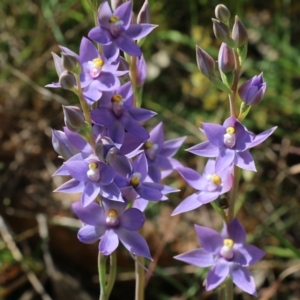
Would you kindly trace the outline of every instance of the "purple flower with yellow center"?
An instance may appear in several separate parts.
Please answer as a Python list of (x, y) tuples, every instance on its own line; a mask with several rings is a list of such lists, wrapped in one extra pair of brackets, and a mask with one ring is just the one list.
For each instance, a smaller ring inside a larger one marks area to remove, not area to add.
[(148, 141), (144, 143), (144, 149), (146, 156), (148, 164), (148, 174), (151, 179), (155, 182), (160, 182), (162, 178), (161, 169), (168, 170), (173, 170), (178, 167), (179, 163), (176, 159), (172, 158), (172, 157), (178, 150), (180, 148), (186, 137), (178, 138), (166, 141), (164, 140), (163, 123), (161, 122), (155, 127), (154, 127), (150, 133), (150, 137)]
[(103, 255), (109, 255), (116, 250), (120, 241), (127, 249), (129, 251), (135, 255), (142, 256), (152, 260), (148, 246), (145, 240), (137, 231), (143, 226), (145, 219), (144, 213), (135, 208), (126, 209), (127, 201), (121, 202), (112, 201), (102, 197), (102, 204), (91, 203), (88, 207), (83, 207), (79, 201), (72, 204), (72, 209), (77, 216), (85, 225), (78, 231), (78, 238), (81, 242), (89, 244), (94, 242), (100, 239), (99, 250)]
[(176, 256), (174, 258), (198, 267), (212, 267), (209, 272), (206, 279), (206, 290), (210, 290), (214, 289), (221, 284), (229, 276), (235, 285), (244, 291), (252, 295), (257, 296), (254, 279), (247, 267), (261, 260), (265, 253), (255, 246), (246, 244), (246, 234), (244, 229), (238, 220), (234, 219), (223, 227), (221, 234), (212, 229), (196, 225), (195, 228), (199, 241), (203, 248), (199, 248)]
[(201, 206), (201, 205), (209, 203), (215, 200), (221, 195), (227, 192), (231, 189), (233, 182), (232, 171), (231, 166), (220, 172), (216, 172), (215, 166), (215, 162), (213, 159), (209, 159), (205, 167), (204, 172), (202, 176), (195, 171), (189, 168), (183, 167), (176, 168), (178, 171), (188, 184), (199, 191), (191, 195), (181, 202), (176, 208), (172, 214), (172, 216), (195, 209)]
[(53, 175), (71, 175), (73, 178), (65, 183), (55, 190), (55, 192), (74, 193), (82, 193), (81, 202), (84, 207), (92, 203), (99, 194), (103, 197), (117, 201), (123, 201), (119, 189), (114, 180), (116, 174), (113, 168), (100, 161), (95, 155), (91, 155), (84, 159), (79, 153), (64, 163), (62, 168), (61, 168)]
[(242, 84), (238, 90), (238, 93), (243, 102), (247, 104), (248, 105), (255, 105), (259, 103), (263, 99), (266, 89), (266, 83), (263, 78), (263, 74), (261, 72), (261, 74), (257, 76), (257, 75)]
[(117, 7), (113, 13), (107, 1), (105, 1), (100, 5), (98, 13), (99, 26), (92, 29), (88, 34), (89, 38), (103, 45), (103, 52), (105, 57), (111, 62), (115, 61), (119, 55), (119, 49), (131, 55), (140, 57), (143, 53), (134, 41), (143, 38), (153, 30), (156, 26), (151, 24), (131, 24), (132, 14), (132, 4), (130, 0)]
[(132, 134), (143, 141), (147, 140), (149, 138), (149, 134), (139, 122), (145, 121), (157, 114), (155, 112), (141, 108), (133, 107), (133, 100), (134, 100), (131, 82), (127, 82), (114, 92), (109, 92), (103, 93), (101, 100), (101, 107), (95, 109), (91, 111), (91, 116), (92, 120), (95, 124), (102, 125), (107, 127), (108, 135), (116, 145), (119, 149), (120, 148), (124, 140), (125, 129)]
[(86, 99), (90, 104), (100, 99), (103, 91), (111, 91), (116, 89), (120, 87), (120, 81), (117, 76), (121, 76), (129, 72), (127, 71), (118, 71), (119, 61), (111, 64), (101, 55), (91, 41), (83, 37), (81, 42), (80, 49), (79, 60), (82, 67), (82, 71), (80, 75), (81, 86), (83, 89), (83, 94)]
[(115, 181), (122, 193), (124, 197), (128, 200), (134, 200), (140, 198), (151, 201), (167, 200), (168, 198), (164, 195), (172, 192), (179, 191), (173, 188), (156, 183), (152, 182), (144, 182), (147, 176), (148, 170), (147, 161), (144, 153), (140, 153), (132, 163), (132, 172), (128, 178), (125, 178), (118, 175), (116, 176)]
[(186, 150), (199, 156), (208, 157), (217, 157), (216, 162), (216, 171), (221, 172), (232, 164), (233, 164), (245, 170), (256, 171), (255, 164), (252, 156), (248, 150), (249, 149), (258, 145), (267, 139), (275, 130), (277, 126), (272, 128), (257, 135), (252, 133), (234, 117), (229, 117), (222, 125), (210, 123), (203, 123), (203, 131), (208, 139), (208, 141), (198, 144)]

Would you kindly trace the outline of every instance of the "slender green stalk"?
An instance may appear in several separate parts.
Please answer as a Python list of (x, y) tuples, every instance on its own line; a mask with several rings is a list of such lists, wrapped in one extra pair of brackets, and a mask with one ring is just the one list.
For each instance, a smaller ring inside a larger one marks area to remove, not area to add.
[(235, 218), (235, 204), (237, 196), (238, 187), (239, 181), (239, 168), (236, 166), (234, 166), (233, 175), (233, 185), (230, 192), (229, 197), (229, 206), (227, 220), (228, 222)]
[(137, 76), (136, 63), (136, 59), (138, 59), (134, 56), (131, 56), (130, 61), (130, 74), (133, 88), (134, 96), (134, 102), (133, 106), (138, 107), (139, 100), (138, 100), (139, 98), (137, 86)]
[(145, 280), (144, 267), (144, 258), (137, 255), (135, 265), (136, 283), (135, 296), (135, 300), (144, 300), (144, 284)]
[(99, 251), (98, 258), (98, 271), (99, 275), (100, 291), (100, 295), (99, 300), (108, 300), (107, 294), (106, 291), (106, 261), (107, 257), (105, 256), (100, 252)]
[(107, 299), (109, 299), (109, 297), (113, 288), (115, 282), (117, 270), (117, 260), (116, 251), (114, 251), (110, 256), (110, 271), (108, 280), (106, 288), (107, 292)]

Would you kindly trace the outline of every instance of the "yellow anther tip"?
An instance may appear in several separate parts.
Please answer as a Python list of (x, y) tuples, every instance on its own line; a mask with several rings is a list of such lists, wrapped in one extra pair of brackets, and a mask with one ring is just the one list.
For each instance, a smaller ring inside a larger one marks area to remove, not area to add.
[(93, 162), (89, 164), (89, 169), (90, 169), (94, 170), (98, 168), (98, 164), (95, 162)]
[(150, 141), (148, 141), (144, 143), (144, 147), (147, 149), (151, 148), (153, 146), (153, 142), (149, 140)]
[(235, 132), (235, 128), (233, 127), (228, 127), (226, 130), (227, 133), (230, 134), (234, 134)]
[(226, 246), (230, 248), (232, 248), (234, 245), (234, 241), (231, 239), (224, 239), (223, 243), (225, 247)]
[(115, 22), (119, 21), (119, 17), (117, 16), (111, 16), (109, 20), (111, 23), (117, 23)]
[(222, 184), (222, 180), (221, 177), (216, 174), (213, 174), (211, 177), (211, 181), (216, 185), (218, 186)]
[(111, 209), (109, 211), (108, 209), (107, 216), (111, 218), (116, 218), (118, 215), (116, 211), (117, 210)]
[(122, 95), (118, 94), (115, 94), (111, 99), (112, 102), (119, 102), (123, 99)]

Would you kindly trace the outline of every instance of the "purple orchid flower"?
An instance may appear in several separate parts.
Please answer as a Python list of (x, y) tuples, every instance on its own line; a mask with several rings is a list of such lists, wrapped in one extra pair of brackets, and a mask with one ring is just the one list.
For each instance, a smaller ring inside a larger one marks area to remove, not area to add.
[(91, 155), (86, 158), (80, 153), (64, 163), (62, 168), (61, 168), (53, 175), (71, 175), (73, 178), (65, 183), (55, 190), (55, 192), (74, 193), (82, 193), (81, 202), (84, 207), (92, 203), (99, 194), (106, 198), (117, 201), (123, 201), (120, 191), (114, 180), (116, 174), (113, 168), (100, 161), (95, 155)]
[(188, 184), (197, 190), (197, 192), (189, 196), (178, 205), (172, 214), (172, 216), (195, 209), (201, 206), (201, 205), (209, 203), (215, 200), (221, 195), (227, 192), (231, 189), (233, 182), (232, 167), (227, 168), (221, 172), (216, 172), (215, 167), (215, 162), (213, 159), (209, 159), (205, 167), (203, 175), (201, 176), (195, 171), (189, 168), (183, 167), (177, 169), (178, 171)]
[(144, 144), (144, 149), (146, 156), (148, 164), (148, 174), (151, 179), (155, 182), (159, 183), (162, 178), (161, 169), (168, 170), (172, 170), (176, 169), (179, 165), (178, 161), (172, 157), (178, 150), (180, 148), (186, 137), (178, 138), (166, 141), (164, 139), (163, 124), (161, 121), (157, 126), (152, 129), (149, 140)]
[(134, 200), (140, 198), (151, 201), (156, 201), (165, 200), (169, 199), (164, 195), (169, 193), (179, 191), (173, 188), (156, 183), (150, 182), (145, 182), (146, 176), (147, 178), (148, 168), (147, 161), (144, 153), (142, 152), (135, 159), (132, 164), (132, 174), (127, 178), (122, 177), (117, 175), (115, 179), (116, 183), (120, 189), (124, 197), (128, 200)]
[(262, 101), (263, 98), (266, 90), (266, 83), (263, 78), (263, 74), (261, 72), (261, 74), (257, 76), (257, 75), (242, 84), (238, 90), (239, 95), (242, 100), (242, 101), (248, 105), (255, 105)]
[(90, 105), (95, 101), (99, 100), (101, 96), (103, 91), (111, 91), (116, 89), (120, 87), (120, 81), (117, 76), (121, 76), (129, 72), (127, 71), (118, 71), (119, 62), (118, 61), (112, 64), (108, 63), (108, 61), (101, 55), (99, 53), (97, 49), (91, 41), (83, 37), (81, 42), (80, 49), (79, 60), (82, 66), (82, 71), (80, 75), (81, 85), (83, 89), (83, 94)]
[(124, 140), (125, 129), (132, 134), (143, 141), (147, 140), (149, 138), (149, 134), (138, 122), (146, 121), (155, 115), (157, 113), (146, 109), (133, 107), (133, 94), (131, 82), (127, 82), (114, 92), (109, 92), (103, 93), (101, 100), (101, 107), (92, 110), (91, 115), (92, 120), (95, 124), (107, 126), (108, 135), (116, 145), (119, 149), (120, 148)]
[(72, 204), (73, 211), (77, 216), (85, 225), (78, 231), (78, 238), (81, 242), (89, 244), (94, 242), (100, 239), (99, 250), (103, 255), (109, 255), (115, 251), (119, 244), (119, 239), (126, 249), (135, 255), (142, 256), (152, 260), (148, 246), (145, 240), (137, 231), (143, 226), (145, 219), (144, 213), (135, 208), (126, 209), (128, 202), (117, 202), (102, 198), (103, 207), (95, 203), (91, 203), (88, 207), (83, 207), (79, 201)]
[(210, 290), (214, 289), (222, 283), (226, 279), (229, 274), (234, 284), (244, 291), (252, 295), (257, 296), (254, 280), (247, 267), (259, 261), (265, 254), (262, 250), (252, 245), (245, 244), (246, 240), (246, 234), (244, 229), (237, 219), (234, 219), (226, 225), (224, 227), (221, 234), (211, 229), (196, 225), (195, 228), (198, 238), (203, 248), (199, 248), (176, 256), (174, 258), (198, 267), (212, 267), (210, 270), (206, 279), (206, 290)]
[(107, 1), (105, 1), (100, 5), (98, 13), (99, 26), (92, 29), (88, 34), (89, 38), (103, 45), (103, 52), (105, 57), (111, 62), (115, 61), (119, 55), (119, 49), (131, 55), (140, 57), (142, 53), (140, 49), (134, 41), (143, 38), (153, 30), (156, 26), (151, 24), (131, 24), (132, 14), (132, 4), (130, 0), (117, 7), (113, 13)]
[(186, 150), (199, 156), (208, 157), (217, 157), (216, 162), (216, 171), (221, 172), (232, 164), (234, 164), (243, 169), (247, 170), (256, 171), (255, 164), (252, 156), (248, 150), (249, 149), (258, 145), (267, 139), (275, 130), (277, 126), (272, 128), (257, 135), (253, 134), (234, 117), (230, 117), (224, 121), (223, 125), (208, 123), (203, 123), (203, 132), (208, 137), (208, 141), (198, 144)]

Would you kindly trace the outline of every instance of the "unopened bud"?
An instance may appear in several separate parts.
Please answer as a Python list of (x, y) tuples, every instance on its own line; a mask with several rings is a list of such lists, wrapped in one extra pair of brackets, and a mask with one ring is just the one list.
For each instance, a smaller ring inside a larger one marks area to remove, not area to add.
[(237, 15), (235, 18), (235, 22), (232, 31), (232, 39), (234, 40), (235, 44), (237, 47), (241, 47), (242, 46), (248, 42), (248, 35), (246, 29), (243, 24), (239, 19)]
[(79, 107), (73, 106), (63, 106), (64, 117), (64, 121), (66, 125), (69, 130), (75, 132), (79, 132), (85, 124), (85, 120), (84, 116), (82, 112)]
[(235, 62), (234, 53), (232, 49), (225, 43), (222, 43), (222, 44), (219, 50), (218, 59), (218, 65), (220, 70), (225, 74), (231, 72), (235, 69)]
[(226, 24), (222, 23), (218, 20), (212, 18), (213, 26), (213, 30), (216, 37), (216, 38), (222, 42), (227, 42), (229, 39), (230, 41), (230, 32), (229, 28)]
[(72, 72), (76, 69), (78, 65), (78, 61), (76, 57), (73, 56), (62, 52), (61, 54), (62, 58), (62, 64), (65, 69), (70, 72)]
[(71, 89), (75, 86), (76, 80), (74, 75), (70, 72), (66, 70), (62, 72), (59, 77), (59, 82), (62, 88), (65, 89)]
[(67, 138), (65, 133), (61, 131), (52, 130), (52, 142), (54, 150), (63, 158), (66, 160), (70, 158), (79, 152), (79, 150), (72, 145)]
[(214, 74), (215, 66), (215, 62), (213, 58), (206, 52), (203, 49), (196, 45), (196, 54), (197, 64), (199, 69), (203, 75), (209, 78)]
[(150, 12), (149, 7), (148, 0), (145, 0), (145, 1), (137, 17), (137, 24), (148, 23), (150, 23)]
[(147, 67), (146, 62), (143, 55), (141, 57), (137, 57), (136, 60), (136, 85), (137, 87), (141, 87), (144, 83), (147, 77)]
[(230, 12), (226, 6), (222, 4), (220, 4), (216, 6), (215, 11), (215, 15), (217, 19), (223, 23), (227, 23), (229, 20), (231, 15)]

